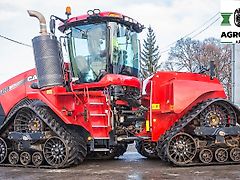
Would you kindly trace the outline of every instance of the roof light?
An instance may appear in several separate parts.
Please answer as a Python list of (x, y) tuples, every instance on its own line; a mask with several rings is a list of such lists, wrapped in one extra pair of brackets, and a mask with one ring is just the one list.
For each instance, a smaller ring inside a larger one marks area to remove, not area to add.
[(88, 10), (87, 13), (90, 17), (91, 16), (94, 14), (93, 10)]
[(72, 15), (71, 14), (71, 8), (72, 7), (68, 6), (67, 5), (65, 14), (68, 16)]
[(93, 10), (94, 14), (100, 14), (101, 10), (100, 12), (100, 9), (95, 9)]
[(115, 17), (122, 18), (122, 15), (121, 15), (117, 13), (109, 13), (109, 15), (107, 16), (111, 17)]
[(96, 9), (92, 10), (88, 10), (87, 13), (89, 16), (98, 16), (100, 13), (101, 12), (100, 9)]

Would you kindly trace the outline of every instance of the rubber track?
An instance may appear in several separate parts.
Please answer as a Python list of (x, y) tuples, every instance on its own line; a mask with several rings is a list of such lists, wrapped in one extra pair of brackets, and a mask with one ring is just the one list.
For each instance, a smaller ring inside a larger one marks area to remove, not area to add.
[(5, 119), (3, 124), (0, 126), (0, 130), (1, 134), (0, 132), (1, 136), (5, 131), (8, 127), (9, 129), (9, 123), (11, 123), (11, 120), (18, 111), (22, 108), (26, 106), (27, 106), (33, 102), (34, 102), (34, 100), (24, 99), (18, 103), (12, 108), (8, 114), (6, 119)]
[(60, 124), (57, 119), (55, 115), (55, 118), (54, 115), (49, 108), (35, 105), (29, 105), (29, 108), (34, 112), (44, 121), (51, 130), (57, 134), (61, 139), (63, 139), (66, 144), (69, 148), (69, 157), (67, 161), (64, 165), (63, 167), (68, 167), (73, 165), (77, 165), (81, 163), (85, 159), (87, 152), (87, 148), (86, 144), (82, 138), (83, 137), (78, 137), (78, 139), (70, 134), (66, 129), (63, 124)]
[[(200, 103), (195, 106), (184, 116), (173, 125), (170, 129), (166, 131), (164, 135), (162, 135), (158, 142), (157, 148), (158, 152), (158, 156), (159, 156), (161, 160), (165, 161), (170, 162), (170, 161), (167, 156), (166, 151), (167, 144), (170, 139), (175, 135), (178, 133), (195, 118), (206, 108), (213, 103), (221, 101), (229, 103), (229, 102), (223, 99), (211, 99), (204, 102)], [(181, 165), (182, 166), (187, 166), (206, 165), (211, 165), (220, 164), (218, 165), (225, 164), (239, 164), (239, 162), (235, 162), (229, 161), (231, 162), (226, 162), (222, 163), (214, 162), (206, 164), (199, 162), (198, 164), (197, 162), (189, 163), (185, 165)], [(180, 165), (176, 165), (175, 163), (176, 166), (180, 166)]]
[[(61, 121), (48, 107), (44, 106), (40, 106), (35, 102), (39, 102), (43, 103), (41, 101), (33, 100), (25, 100), (21, 102), (9, 113), (9, 115), (4, 124), (1, 128), (0, 130), (4, 129), (5, 125), (7, 125), (9, 120), (12, 118), (17, 111), (23, 108), (28, 108), (32, 110), (55, 134), (63, 140), (68, 148), (69, 152), (69, 157), (64, 164), (60, 167), (55, 167), (47, 165), (43, 165), (39, 167), (42, 168), (62, 168), (80, 164), (85, 158), (87, 154), (87, 148), (86, 143), (81, 136), (76, 138), (77, 137), (72, 136), (63, 123), (60, 123)], [(14, 165), (8, 164), (2, 164), (1, 165), (8, 166), (12, 166)], [(27, 165), (23, 167), (36, 167), (32, 165)], [(15, 166), (19, 167), (23, 166), (18, 164)]]

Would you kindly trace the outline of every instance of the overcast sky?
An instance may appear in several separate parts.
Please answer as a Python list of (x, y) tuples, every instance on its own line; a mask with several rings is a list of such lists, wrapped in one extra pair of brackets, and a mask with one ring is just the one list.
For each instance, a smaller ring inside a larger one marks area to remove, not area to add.
[[(164, 51), (168, 45), (196, 29), (220, 11), (220, 0), (199, 0), (195, 1), (191, 0), (110, 0), (48, 0), (0, 0), (0, 34), (27, 44), (31, 44), (31, 40), (34, 36), (38, 35), (39, 29), (38, 23), (35, 19), (28, 17), (26, 10), (30, 9), (39, 11), (44, 14), (48, 22), (51, 13), (60, 17), (65, 17), (65, 7), (70, 5), (72, 9), (72, 16), (84, 14), (90, 9), (98, 8), (102, 11), (115, 11), (129, 16), (135, 19), (147, 27), (151, 25), (157, 37), (158, 44), (161, 50)], [(34, 67), (33, 52), (31, 48), (16, 44), (0, 37), (0, 83), (17, 74)], [(220, 38), (220, 20), (218, 22), (194, 38), (201, 40), (210, 37)], [(161, 59), (164, 60), (167, 58), (167, 53), (163, 53)], [(141, 34), (141, 39), (145, 38), (146, 30)]]

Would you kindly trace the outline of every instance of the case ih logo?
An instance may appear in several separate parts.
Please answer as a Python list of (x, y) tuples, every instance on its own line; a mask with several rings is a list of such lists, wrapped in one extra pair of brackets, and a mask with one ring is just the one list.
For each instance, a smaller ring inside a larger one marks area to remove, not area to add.
[[(222, 0), (221, 9), (222, 10), (221, 15), (222, 19), (221, 26), (221, 42), (223, 43), (227, 43), (231, 44), (240, 43), (240, 1), (232, 0)], [(236, 8), (237, 7), (239, 8)]]
[(37, 80), (37, 75), (32, 75), (30, 76), (29, 76), (25, 79), (23, 79), (11, 85), (4, 88), (5, 89), (0, 89), (0, 95), (2, 95), (18, 87), (22, 85), (26, 82), (33, 82), (31, 81)]

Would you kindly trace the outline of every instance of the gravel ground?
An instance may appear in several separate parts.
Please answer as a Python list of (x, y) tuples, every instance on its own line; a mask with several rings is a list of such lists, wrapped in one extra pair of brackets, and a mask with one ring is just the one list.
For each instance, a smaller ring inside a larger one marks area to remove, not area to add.
[(103, 161), (97, 160), (99, 161), (86, 161), (81, 165), (76, 167), (65, 169), (47, 169), (25, 168), (0, 167), (0, 180), (7, 179), (32, 180), (38, 179), (57, 180), (65, 179), (76, 180), (80, 179), (87, 180), (106, 180), (110, 179), (123, 180), (131, 180), (154, 179), (180, 179), (184, 180), (213, 179), (240, 179), (240, 165), (202, 166), (191, 167), (185, 168), (173, 167), (158, 160), (149, 160), (143, 157), (136, 152), (133, 147), (130, 147), (128, 151), (123, 156), (119, 158), (114, 160)]

